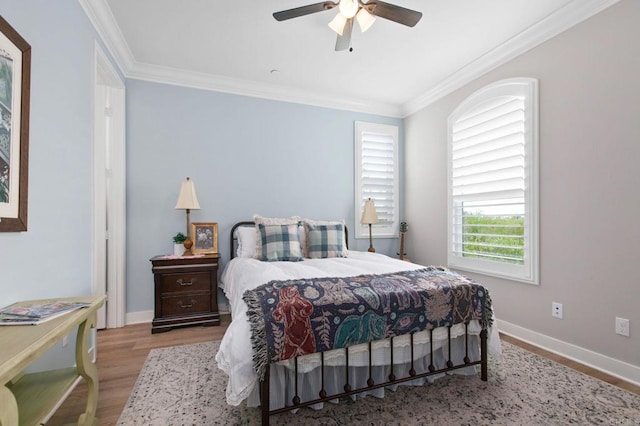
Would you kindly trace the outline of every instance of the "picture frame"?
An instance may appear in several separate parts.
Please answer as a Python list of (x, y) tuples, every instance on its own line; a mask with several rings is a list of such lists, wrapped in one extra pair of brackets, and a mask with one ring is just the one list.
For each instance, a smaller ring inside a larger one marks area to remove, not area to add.
[(191, 223), (191, 235), (193, 242), (192, 250), (193, 254), (218, 254), (218, 223), (202, 222), (197, 222), (195, 223)]
[(28, 183), (28, 160), (31, 60), (31, 47), (4, 18), (0, 17), (0, 232), (19, 232), (27, 230)]

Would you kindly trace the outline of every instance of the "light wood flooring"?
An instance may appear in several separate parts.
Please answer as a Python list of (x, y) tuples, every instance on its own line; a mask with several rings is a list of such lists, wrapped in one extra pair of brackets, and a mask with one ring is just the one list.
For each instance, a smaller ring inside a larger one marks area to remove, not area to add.
[[(115, 425), (132, 389), (150, 350), (154, 348), (219, 340), (221, 339), (228, 325), (228, 319), (223, 319), (221, 326), (207, 327), (188, 327), (176, 329), (166, 333), (150, 334), (150, 324), (132, 325), (116, 329), (102, 330), (98, 332), (98, 355), (97, 362), (100, 384), (97, 414), (99, 425)], [(562, 357), (543, 350), (508, 336), (502, 335), (503, 340), (587, 374), (640, 395), (640, 387), (621, 380)], [(76, 422), (79, 415), (84, 409), (86, 402), (86, 392), (84, 383), (80, 383), (58, 410), (46, 426), (52, 426), (68, 424)]]

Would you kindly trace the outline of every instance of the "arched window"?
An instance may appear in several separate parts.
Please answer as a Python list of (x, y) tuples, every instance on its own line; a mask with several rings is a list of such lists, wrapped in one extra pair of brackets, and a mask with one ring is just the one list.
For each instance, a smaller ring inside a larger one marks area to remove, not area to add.
[(448, 124), (449, 137), (448, 146), (448, 225), (448, 263), (450, 267), (537, 284), (539, 280), (538, 249), (538, 123), (537, 80), (528, 78), (516, 78), (497, 82), (481, 89), (464, 100), (449, 117)]

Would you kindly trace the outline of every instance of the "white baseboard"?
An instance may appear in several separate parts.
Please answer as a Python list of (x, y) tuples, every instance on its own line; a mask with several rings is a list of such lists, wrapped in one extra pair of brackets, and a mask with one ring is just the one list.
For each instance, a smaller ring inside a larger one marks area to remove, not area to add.
[(129, 325), (143, 323), (149, 323), (153, 321), (154, 313), (153, 309), (148, 311), (143, 311), (131, 312), (127, 313), (125, 321), (126, 325)]
[[(131, 312), (126, 314), (126, 325), (138, 324), (143, 323), (148, 323), (152, 322), (154, 315), (154, 311), (150, 310), (151, 311), (145, 311)], [(221, 316), (226, 315), (230, 315), (230, 313), (227, 306), (222, 305), (219, 313)]]
[(497, 319), (497, 325), (500, 332), (536, 346), (580, 363), (631, 383), (640, 387), (640, 367), (595, 352), (539, 333), (505, 321)]

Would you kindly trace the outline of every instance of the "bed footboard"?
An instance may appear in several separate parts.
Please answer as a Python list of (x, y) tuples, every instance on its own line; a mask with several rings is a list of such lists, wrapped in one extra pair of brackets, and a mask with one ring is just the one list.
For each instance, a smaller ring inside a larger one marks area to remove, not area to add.
[(344, 385), (344, 392), (328, 395), (324, 385), (324, 371), (325, 367), (324, 354), (321, 352), (321, 387), (318, 391), (318, 398), (301, 403), (298, 390), (298, 360), (296, 356), (294, 365), (295, 395), (292, 399), (291, 404), (271, 411), (269, 402), (270, 382), (270, 366), (266, 367), (264, 378), (260, 384), (260, 397), (262, 420), (262, 425), (268, 425), (270, 415), (286, 412), (295, 409), (357, 394), (362, 392), (409, 381), (480, 364), (480, 379), (487, 382), (488, 376), (487, 330), (481, 330), (480, 335), (480, 361), (471, 361), (469, 351), (469, 341), (468, 324), (465, 324), (464, 340), (465, 344), (465, 355), (461, 364), (455, 365), (451, 359), (452, 348), (451, 327), (448, 327), (448, 337), (447, 341), (449, 358), (446, 362), (445, 367), (437, 369), (433, 364), (434, 354), (432, 333), (431, 329), (430, 348), (429, 356), (431, 361), (426, 372), (417, 373), (413, 366), (414, 360), (413, 353), (414, 347), (413, 334), (410, 334), (411, 360), (410, 364), (409, 375), (404, 377), (395, 377), (394, 368), (393, 338), (391, 338), (390, 351), (390, 372), (386, 381), (376, 383), (372, 377), (372, 365), (371, 358), (372, 350), (370, 341), (368, 345), (369, 361), (369, 376), (366, 387), (353, 388), (349, 382), (349, 348), (345, 348)]

